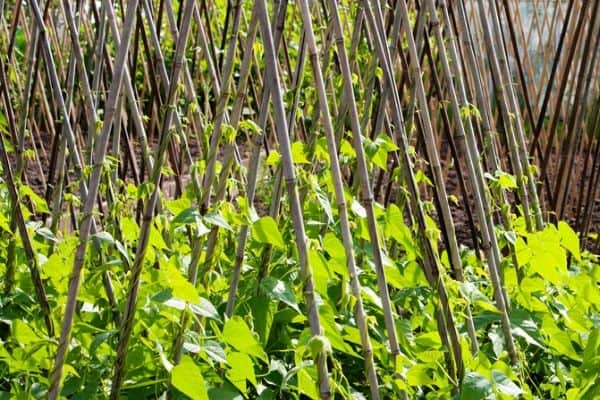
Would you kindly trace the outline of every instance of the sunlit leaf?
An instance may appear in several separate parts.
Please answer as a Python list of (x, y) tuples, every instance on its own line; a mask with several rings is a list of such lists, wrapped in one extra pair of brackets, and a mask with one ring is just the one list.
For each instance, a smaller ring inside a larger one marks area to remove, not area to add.
[(171, 382), (174, 387), (193, 400), (208, 400), (208, 395), (203, 377), (199, 368), (189, 356), (183, 355), (180, 363), (171, 370)]
[(300, 313), (300, 310), (297, 303), (293, 292), (291, 288), (284, 282), (276, 279), (272, 277), (265, 277), (261, 282), (261, 286), (265, 292), (275, 299), (281, 301)]
[(267, 355), (258, 341), (243, 319), (239, 316), (235, 316), (226, 322), (222, 333), (224, 341), (239, 351), (258, 358), (268, 363)]
[(282, 236), (280, 232), (274, 219), (269, 216), (265, 216), (256, 221), (252, 226), (252, 237), (256, 240), (262, 243), (265, 243), (282, 248), (286, 247), (285, 246)]
[(568, 224), (562, 221), (558, 221), (558, 228), (561, 238), (561, 245), (569, 251), (577, 260), (581, 260), (579, 237)]

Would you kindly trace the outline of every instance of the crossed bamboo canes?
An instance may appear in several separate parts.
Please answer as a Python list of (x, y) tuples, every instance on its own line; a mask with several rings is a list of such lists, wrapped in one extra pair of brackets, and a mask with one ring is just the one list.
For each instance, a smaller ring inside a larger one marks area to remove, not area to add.
[[(360, 263), (346, 202), (346, 191), (358, 196), (364, 209), (389, 350), (395, 371), (402, 351), (395, 328), (399, 315), (384, 267), (384, 255), (401, 256), (403, 248), (379, 231), (375, 212), (376, 200), (398, 203), (420, 244), (420, 262), (435, 295), (437, 327), (446, 353), (449, 374), (458, 387), (464, 372), (458, 324), (464, 321), (472, 354), (480, 348), (470, 303), (460, 319), (447, 289), (448, 282), (465, 280), (452, 205), (448, 201), (446, 164), (453, 162), (460, 181), (464, 207), (474, 204), (469, 233), (487, 266), (511, 363), (518, 365), (519, 358), (510, 323), (510, 299), (503, 284), (502, 249), (496, 237), (496, 224), (512, 232), (514, 204), (505, 189), (489, 185), (488, 176), (505, 169), (516, 176), (518, 203), (530, 232), (544, 228), (544, 211), (555, 211), (557, 219), (569, 218), (581, 229), (583, 239), (591, 228), (600, 177), (600, 146), (597, 142), (600, 29), (599, 2), (574, 1), (554, 6), (551, 14), (534, 13), (531, 27), (527, 27), (516, 1), (395, 1), (384, 7), (378, 2), (365, 1), (349, 5), (332, 0), (313, 3), (303, 0), (274, 2), (272, 18), (264, 1), (228, 1), (224, 26), (217, 26), (208, 0), (188, 0), (175, 9), (170, 1), (128, 0), (122, 21), (111, 2), (60, 2), (61, 12), (53, 13), (53, 2), (12, 3), (11, 15), (0, 9), (0, 33), (9, 38), (6, 56), (0, 57), (0, 91), (8, 128), (0, 146), (0, 157), (12, 207), (10, 229), (19, 233), (48, 336), (55, 336), (53, 314), (22, 208), (21, 181), (29, 182), (26, 147), (33, 146), (35, 168), (42, 174), (42, 191), (51, 208), (48, 224), (56, 235), (66, 225), (79, 233), (48, 396), (57, 399), (77, 308), (77, 296), (92, 236), (108, 229), (120, 240), (119, 222), (107, 212), (123, 189), (118, 178), (154, 184), (150, 197), (136, 206), (141, 227), (133, 263), (122, 257), (124, 269), (132, 275), (123, 299), (112, 286), (113, 271), (101, 275), (119, 336), (110, 398), (120, 396), (143, 266), (154, 216), (162, 210), (160, 187), (167, 179), (161, 172), (167, 164), (175, 170), (176, 195), (182, 194), (186, 169), (201, 217), (226, 200), (228, 179), (236, 178), (251, 205), (256, 199), (263, 152), (277, 148), (282, 156), (280, 167), (264, 170), (275, 179), (269, 213), (282, 224), (281, 207), (286, 203), (290, 211), (306, 309), (312, 336), (322, 335), (302, 210), (311, 188), (299, 184), (298, 169), (314, 170), (315, 165), (293, 165), (290, 141), (304, 140), (311, 159), (322, 127), (326, 141), (341, 238), (343, 243), (371, 398), (380, 398), (380, 371), (373, 354), (366, 308), (361, 299)], [(218, 267), (218, 243), (227, 232), (213, 225), (208, 235), (197, 237), (189, 226), (185, 234), (192, 250), (187, 276), (193, 285), (204, 285), (209, 272)], [(249, 224), (238, 232), (225, 315), (236, 314), (236, 300), (249, 234)], [(373, 139), (382, 133), (394, 140), (389, 171), (372, 167), (364, 151), (366, 138)], [(432, 199), (451, 267), (447, 272), (438, 255), (440, 244), (428, 237), (426, 201)], [(247, 176), (238, 167), (242, 157), (235, 141), (223, 141), (224, 130), (249, 130), (251, 146)], [(321, 398), (333, 396), (325, 352), (315, 358)], [(185, 311), (172, 345), (172, 360), (179, 362), (186, 333), (195, 328)], [(9, 295), (15, 288), (17, 239), (10, 240), (4, 290)], [(301, 106), (308, 64), (317, 102), (310, 116)], [(343, 166), (338, 152), (347, 134), (357, 157), (351, 171)], [(426, 171), (435, 184), (431, 189), (417, 184), (418, 162), (411, 147), (429, 164)], [(15, 39), (20, 28), (26, 40), (25, 68), (20, 72)], [(302, 30), (295, 58), (289, 50), (294, 27), (285, 21), (296, 18)], [(271, 249), (265, 246), (258, 282), (269, 274)], [(579, 157), (591, 172), (574, 182), (571, 175)], [(546, 37), (550, 38), (540, 54), (532, 56), (525, 49)], [(104, 165), (113, 156), (123, 166), (106, 177)], [(164, 38), (170, 36), (175, 44), (169, 71)], [(358, 58), (361, 44), (373, 50), (365, 66)], [(519, 278), (520, 270), (512, 243), (507, 252)], [(254, 110), (253, 124), (243, 124), (245, 106)], [(206, 162), (202, 176), (191, 166), (197, 158)], [(80, 197), (81, 205), (66, 203), (66, 193)], [(541, 163), (537, 176), (530, 164), (533, 155)], [(259, 61), (254, 46), (259, 40), (265, 50)], [(40, 133), (47, 132), (53, 143), (45, 147)], [(446, 104), (440, 114), (433, 109), (435, 101)], [(538, 61), (545, 65), (539, 75), (533, 69)], [(406, 195), (393, 194), (398, 186), (406, 188)], [(283, 102), (284, 92), (290, 91), (291, 102)], [(480, 112), (462, 115), (474, 105)], [(447, 140), (452, 152), (444, 151), (443, 139)], [(340, 98), (334, 94), (341, 78)], [(5, 142), (18, 151), (10, 155)], [(547, 3), (534, 0), (535, 9)], [(213, 132), (204, 140), (210, 122)], [(173, 238), (164, 230), (166, 243)]]

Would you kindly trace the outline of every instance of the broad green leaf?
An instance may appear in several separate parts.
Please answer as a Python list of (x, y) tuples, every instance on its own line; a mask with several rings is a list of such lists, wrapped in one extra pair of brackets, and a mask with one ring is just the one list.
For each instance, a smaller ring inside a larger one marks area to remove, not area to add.
[(4, 230), (5, 232), (12, 233), (10, 229), (10, 228), (7, 217), (4, 213), (0, 213), (0, 229)]
[(514, 398), (518, 398), (524, 391), (512, 381), (503, 373), (496, 370), (492, 370), (492, 378), (494, 382), (496, 389), (500, 392)]
[(199, 368), (189, 356), (183, 355), (180, 363), (171, 370), (171, 382), (174, 387), (193, 400), (208, 400), (208, 395), (203, 377)]
[(64, 366), (63, 373), (65, 377), (68, 377), (70, 375), (77, 376), (75, 377), (80, 377), (79, 373), (77, 371), (73, 366), (69, 364), (65, 364)]
[(518, 237), (515, 244), (515, 252), (518, 264), (522, 266), (526, 264), (530, 261), (533, 256), (532, 251), (527, 244), (523, 238)]
[(310, 184), (312, 189), (319, 204), (325, 213), (328, 219), (328, 222), (331, 223), (334, 221), (333, 212), (331, 204), (326, 192), (326, 187), (322, 187), (323, 183), (318, 180), (316, 176), (310, 176)]
[(297, 141), (292, 144), (292, 158), (294, 163), (299, 164), (310, 164), (310, 162), (307, 158), (305, 152), (304, 145), (301, 141)]
[(274, 312), (278, 305), (274, 302), (265, 294), (262, 293), (251, 298), (249, 302), (254, 322), (254, 330), (259, 336), (261, 344), (265, 346), (269, 338), (270, 332), (274, 317)]
[(390, 236), (400, 244), (406, 253), (406, 258), (409, 260), (416, 260), (420, 252), (419, 246), (414, 236), (408, 227), (405, 225), (403, 216), (401, 211), (395, 204), (391, 204), (388, 209), (386, 215), (386, 227), (385, 232), (386, 236)]
[(220, 319), (219, 313), (213, 304), (208, 300), (200, 296), (198, 304), (192, 303), (190, 305), (191, 310), (197, 315), (214, 319)]
[(378, 167), (383, 170), (386, 170), (387, 168), (388, 157), (388, 153), (383, 147), (379, 147), (371, 157), (371, 161)]
[(181, 213), (187, 209), (191, 207), (191, 202), (189, 198), (185, 197), (181, 197), (179, 198), (174, 200), (166, 201), (164, 202), (165, 206), (173, 215), (177, 215)]
[(320, 398), (315, 380), (311, 376), (305, 368), (301, 368), (298, 372), (298, 387), (299, 391), (311, 399), (316, 400)]
[(426, 348), (438, 348), (442, 345), (438, 332), (434, 331), (423, 333), (416, 337), (415, 341), (417, 345)]
[(227, 376), (232, 384), (238, 388), (242, 393), (246, 394), (247, 392), (246, 382), (249, 381), (256, 387), (257, 383), (252, 360), (247, 354), (239, 352), (232, 352), (227, 355), (227, 360), (230, 368), (227, 372)]
[(511, 329), (511, 331), (514, 336), (523, 338), (528, 344), (533, 345), (539, 348), (544, 349), (544, 346), (536, 340), (526, 331), (523, 328), (519, 327), (515, 327)]
[(53, 284), (57, 289), (61, 289), (65, 287), (67, 279), (71, 271), (72, 263), (67, 263), (64, 257), (56, 252), (52, 254), (42, 266), (43, 275), (51, 280)]
[(276, 279), (272, 277), (267, 277), (262, 280), (260, 284), (262, 289), (273, 298), (282, 302), (286, 304), (295, 310), (300, 314), (300, 310), (297, 303), (293, 292), (291, 288), (284, 282)]
[(346, 257), (344, 247), (342, 243), (332, 232), (328, 232), (323, 239), (323, 246), (325, 250), (331, 258), (336, 259), (341, 261), (345, 264)]
[(543, 231), (533, 233), (528, 236), (528, 246), (532, 253), (529, 262), (531, 271), (537, 274), (557, 286), (565, 285), (567, 274), (566, 252), (561, 245), (561, 238), (559, 233), (553, 225), (548, 225)]
[(400, 272), (403, 278), (403, 287), (411, 287), (428, 286), (428, 282), (424, 272), (420, 264), (414, 261), (410, 261), (402, 267)]
[(341, 158), (346, 158), (350, 160), (356, 158), (356, 153), (352, 145), (346, 139), (342, 139), (340, 146), (339, 151)]
[(285, 248), (285, 243), (284, 245), (283, 239), (275, 221), (272, 217), (266, 216), (261, 218), (252, 225), (252, 237), (261, 243), (265, 243), (282, 248)]
[(264, 161), (265, 166), (276, 166), (280, 161), (281, 157), (280, 153), (275, 150), (272, 150), (269, 154), (269, 156), (265, 159), (265, 163)]
[(558, 327), (550, 315), (545, 315), (542, 324), (542, 331), (547, 340), (548, 345), (554, 352), (556, 354), (560, 356), (566, 356), (574, 360), (579, 361), (581, 360), (581, 356), (577, 353), (573, 347), (569, 333)]
[(315, 286), (316, 291), (322, 296), (327, 296), (327, 283), (330, 278), (330, 274), (327, 263), (322, 253), (315, 250), (311, 248), (308, 255), (309, 263), (312, 268)]
[(206, 340), (201, 347), (201, 350), (205, 352), (208, 357), (214, 361), (220, 363), (226, 363), (227, 359), (226, 354), (222, 346), (219, 342), (212, 340)]
[(183, 225), (193, 223), (195, 223), (197, 219), (201, 217), (199, 211), (195, 207), (190, 207), (183, 210), (177, 214), (174, 218), (171, 223), (175, 226)]
[(208, 392), (209, 398), (212, 400), (244, 400), (244, 396), (235, 388), (232, 385), (231, 387), (221, 388), (216, 388), (214, 387), (209, 389)]
[(139, 237), (140, 229), (137, 223), (133, 218), (128, 217), (124, 217), (119, 220), (121, 224), (121, 232), (124, 240), (128, 242), (135, 242)]
[(150, 229), (149, 241), (149, 245), (153, 247), (154, 249), (159, 250), (169, 250), (169, 246), (166, 243), (161, 233), (157, 228), (157, 227), (153, 225)]
[(335, 321), (335, 317), (334, 310), (329, 306), (324, 304), (319, 307), (319, 314), (321, 318), (321, 324), (327, 338), (334, 349), (360, 359), (360, 355), (356, 353), (352, 347), (344, 339), (344, 335), (342, 334), (342, 330)]
[(498, 184), (501, 188), (509, 190), (511, 189), (515, 189), (518, 187), (516, 182), (516, 178), (514, 176), (502, 171), (498, 171), (496, 172), (497, 182)]
[(328, 232), (323, 239), (323, 247), (330, 257), (327, 263), (330, 271), (338, 274), (343, 277), (348, 277), (347, 263), (346, 259), (344, 246), (340, 240), (333, 233)]
[(429, 371), (428, 365), (424, 364), (414, 364), (408, 371), (406, 375), (407, 383), (411, 386), (416, 386), (429, 385), (433, 384), (433, 378)]
[(42, 227), (36, 230), (36, 234), (51, 242), (56, 243), (58, 242), (58, 238), (55, 235), (49, 228), (45, 227)]
[(432, 181), (429, 178), (423, 171), (419, 169), (415, 174), (415, 181), (418, 183), (423, 183), (429, 186), (433, 187), (434, 185)]
[(211, 225), (213, 225), (217, 226), (226, 230), (233, 231), (233, 229), (229, 224), (223, 217), (223, 215), (219, 212), (208, 213), (204, 218), (204, 221)]
[(526, 293), (530, 294), (533, 293), (544, 293), (546, 290), (546, 284), (541, 278), (537, 277), (526, 277), (522, 279), (520, 285), (520, 289)]
[(589, 335), (587, 343), (583, 353), (583, 362), (582, 367), (586, 368), (591, 362), (594, 358), (600, 356), (600, 328), (595, 328), (597, 329), (593, 329)]
[(222, 333), (224, 341), (239, 351), (258, 358), (267, 363), (268, 359), (266, 354), (262, 347), (244, 320), (240, 316), (235, 316), (226, 322)]
[(558, 228), (561, 238), (561, 245), (565, 248), (574, 256), (576, 260), (581, 260), (579, 237), (571, 227), (566, 223), (562, 221), (558, 221)]
[(487, 399), (492, 393), (492, 385), (490, 381), (484, 376), (478, 373), (474, 372), (470, 372), (466, 374), (466, 375), (461, 386), (460, 396), (459, 399), (462, 400)]
[(37, 212), (41, 213), (50, 214), (50, 211), (47, 204), (45, 199), (36, 194), (29, 186), (25, 185), (20, 187), (20, 197), (28, 197), (33, 205)]
[(14, 320), (12, 326), (13, 336), (17, 341), (20, 345), (24, 345), (26, 346), (32, 343), (40, 340), (40, 338), (31, 328), (28, 324), (20, 320)]
[(359, 217), (362, 218), (366, 218), (367, 214), (365, 208), (355, 199), (353, 199), (351, 204), (351, 208), (354, 214)]
[(200, 300), (199, 294), (195, 287), (186, 279), (177, 267), (173, 258), (167, 262), (161, 265), (161, 274), (167, 288), (172, 289), (172, 295), (177, 298), (187, 302), (199, 304)]
[(92, 238), (101, 242), (105, 242), (112, 246), (115, 246), (116, 248), (125, 260), (130, 264), (130, 255), (125, 248), (121, 242), (115, 239), (109, 232), (105, 231), (101, 231), (93, 235)]
[(249, 120), (244, 120), (239, 123), (239, 129), (247, 130), (254, 134), (258, 135), (262, 132), (261, 128), (252, 120), (247, 119)]
[(436, 350), (430, 350), (428, 351), (424, 351), (416, 353), (416, 357), (420, 360), (427, 363), (435, 363), (444, 358), (444, 354), (442, 351)]

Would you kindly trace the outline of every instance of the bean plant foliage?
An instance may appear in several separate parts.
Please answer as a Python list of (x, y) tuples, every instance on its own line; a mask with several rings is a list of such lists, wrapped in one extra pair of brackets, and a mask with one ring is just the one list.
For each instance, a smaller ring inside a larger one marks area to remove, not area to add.
[[(312, 338), (306, 326), (306, 312), (290, 224), (260, 216), (241, 199), (223, 203), (210, 217), (201, 217), (193, 206), (188, 191), (178, 200), (166, 200), (163, 212), (155, 216), (149, 250), (145, 258), (139, 305), (127, 361), (128, 369), (123, 391), (124, 399), (161, 397), (170, 381), (176, 398), (208, 399), (247, 398), (318, 398), (314, 358), (324, 349), (331, 367), (333, 392), (340, 396), (361, 398), (366, 389), (359, 334), (353, 310), (354, 305), (334, 208), (329, 203), (330, 174), (326, 169), (304, 179), (316, 181), (325, 193), (306, 200), (304, 208), (311, 264), (323, 334)], [(386, 245), (402, 247), (401, 257), (384, 257), (393, 302), (403, 315), (395, 321), (402, 351), (397, 366), (391, 364), (385, 337), (381, 300), (375, 290), (376, 278), (369, 247), (364, 245), (365, 216), (357, 203), (351, 218), (358, 257), (361, 261), (359, 272), (374, 354), (385, 395), (394, 398), (400, 389), (422, 398), (535, 398), (543, 396), (577, 399), (600, 396), (600, 290), (600, 268), (594, 255), (580, 250), (578, 237), (566, 223), (548, 224), (541, 232), (527, 233), (522, 218), (515, 218), (515, 231), (498, 233), (515, 244), (518, 269), (509, 258), (503, 260), (503, 277), (511, 303), (511, 326), (520, 348), (519, 369), (511, 369), (484, 265), (475, 252), (463, 246), (461, 252), (467, 280), (459, 282), (444, 274), (452, 299), (451, 306), (458, 315), (470, 304), (481, 348), (475, 356), (464, 351), (466, 373), (457, 393), (446, 371), (445, 353), (436, 328), (434, 297), (420, 266), (420, 249), (396, 206), (376, 206), (377, 221)], [(128, 277), (127, 260), (133, 259), (139, 227), (128, 203), (136, 203), (139, 191), (131, 186), (116, 206), (122, 239), (116, 240), (109, 230), (96, 234), (91, 241), (78, 303), (78, 313), (67, 358), (62, 395), (74, 399), (101, 398), (108, 388), (118, 333), (102, 285), (102, 273), (110, 271), (117, 296), (124, 296)], [(0, 351), (3, 398), (44, 398), (57, 341), (46, 335), (25, 264), (23, 249), (17, 243), (17, 291), (1, 298), (2, 344)], [(77, 239), (73, 234), (54, 235), (32, 219), (28, 223), (55, 320), (60, 320)], [(185, 229), (193, 229), (197, 236), (207, 235), (213, 226), (227, 227), (219, 231), (220, 254), (211, 271), (202, 271), (202, 284), (191, 286), (185, 275), (191, 252)], [(224, 310), (235, 253), (229, 244), (243, 223), (252, 224), (235, 315), (226, 318)], [(191, 317), (193, 328), (184, 332), (182, 361), (175, 366), (171, 360), (174, 335), (181, 327), (182, 313)], [(7, 247), (9, 228), (5, 217), (1, 219), (3, 250)], [(271, 261), (265, 265), (262, 254), (266, 245), (272, 248)], [(38, 209), (44, 209), (43, 199), (36, 199)], [(6, 189), (3, 185), (0, 194), (6, 200)], [(5, 216), (10, 207), (3, 201)], [(393, 378), (401, 372), (405, 379)], [(347, 193), (350, 204), (356, 201)]]
[[(544, 35), (558, 51), (555, 59), (545, 55), (543, 75), (525, 79), (519, 47), (517, 2), (449, 1), (272, 1), (211, 0), (43, 1), (0, 1), (0, 399), (191, 399), (195, 400), (356, 399), (600, 399), (600, 259), (589, 250), (595, 237), (590, 226), (599, 178), (598, 103), (593, 101), (599, 3), (571, 1)], [(573, 110), (561, 114), (566, 83), (541, 85), (553, 64), (552, 75), (572, 76)], [(571, 157), (595, 166), (574, 191)], [(561, 140), (560, 170), (552, 172), (554, 141)], [(580, 59), (558, 69), (563, 54)], [(563, 51), (562, 29), (573, 47)], [(534, 101), (528, 93), (546, 93)]]

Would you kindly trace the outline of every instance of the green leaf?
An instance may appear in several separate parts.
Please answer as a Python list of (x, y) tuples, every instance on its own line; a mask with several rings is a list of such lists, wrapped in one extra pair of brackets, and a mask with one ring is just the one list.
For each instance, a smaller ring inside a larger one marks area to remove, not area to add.
[(29, 186), (24, 185), (20, 187), (20, 197), (28, 197), (33, 205), (37, 212), (43, 213), (50, 214), (50, 211), (47, 204), (45, 199), (36, 194)]
[(171, 382), (174, 387), (193, 400), (208, 400), (208, 395), (204, 380), (198, 367), (190, 357), (186, 355), (183, 355), (180, 363), (171, 370)]
[(252, 360), (247, 354), (239, 352), (232, 352), (227, 355), (228, 364), (232, 367), (227, 371), (227, 376), (231, 383), (243, 393), (246, 394), (247, 392), (246, 382), (249, 381), (256, 387), (257, 383)]
[(315, 250), (311, 249), (308, 256), (309, 262), (313, 270), (313, 274), (315, 286), (316, 291), (323, 296), (327, 296), (327, 284), (330, 277), (330, 272), (326, 261), (323, 253)]
[(260, 285), (263, 290), (273, 298), (282, 302), (286, 304), (295, 310), (299, 313), (301, 312), (296, 301), (294, 294), (290, 287), (284, 282), (276, 279), (272, 277), (266, 277), (261, 281)]
[(407, 383), (411, 386), (432, 385), (433, 381), (432, 377), (429, 372), (429, 367), (425, 364), (416, 364), (409, 369), (406, 376), (407, 379)]
[(362, 357), (355, 352), (353, 348), (344, 340), (346, 336), (342, 334), (342, 328), (335, 321), (335, 317), (334, 310), (329, 306), (324, 304), (319, 307), (319, 314), (321, 318), (321, 323), (326, 336), (329, 341), (332, 348), (357, 358)]
[(275, 150), (272, 150), (269, 154), (269, 155), (265, 160), (264, 164), (266, 165), (264, 166), (275, 166), (279, 164), (281, 157), (280, 153)]
[(194, 207), (190, 207), (183, 210), (177, 214), (171, 223), (175, 226), (183, 225), (193, 223), (195, 223), (198, 218), (200, 218), (200, 214), (198, 210)]
[(149, 244), (157, 249), (162, 250), (168, 250), (169, 248), (167, 245), (158, 229), (154, 226), (152, 226), (150, 230)]
[(235, 316), (226, 322), (222, 333), (224, 341), (239, 351), (258, 358), (267, 363), (268, 359), (266, 354), (262, 347), (244, 320), (240, 316)]
[(58, 241), (57, 237), (54, 234), (49, 228), (45, 227), (40, 227), (42, 228), (37, 229), (35, 233), (39, 235), (50, 242), (52, 242), (57, 243)]
[(582, 357), (574, 350), (569, 333), (558, 327), (550, 315), (545, 315), (542, 324), (542, 332), (547, 338), (548, 346), (553, 350), (554, 354), (561, 356), (567, 356), (573, 360), (580, 361)]
[(307, 158), (305, 152), (304, 145), (301, 141), (297, 141), (293, 143), (291, 147), (292, 155), (293, 162), (297, 164), (310, 164), (310, 162)]
[(331, 258), (338, 260), (345, 264), (346, 257), (344, 248), (343, 244), (332, 232), (328, 232), (323, 239), (323, 246), (325, 250)]
[(571, 227), (566, 223), (562, 221), (558, 221), (558, 230), (560, 234), (561, 238), (561, 245), (566, 249), (574, 256), (576, 260), (581, 260), (579, 237)]
[(492, 385), (488, 379), (484, 376), (478, 373), (474, 372), (469, 372), (465, 377), (461, 386), (460, 395), (459, 400), (485, 399), (492, 394)]
[(270, 332), (274, 317), (274, 310), (276, 310), (277, 306), (266, 294), (262, 293), (252, 297), (248, 303), (252, 313), (254, 324), (254, 331), (259, 335), (260, 341), (264, 347), (267, 343), (269, 338)]
[(121, 231), (124, 241), (129, 242), (135, 242), (139, 237), (140, 229), (136, 221), (132, 218), (128, 217), (123, 217), (125, 218), (120, 218), (121, 227)]
[(210, 213), (204, 217), (204, 221), (208, 223), (209, 224), (218, 226), (222, 228), (233, 232), (233, 229), (226, 220), (225, 220), (220, 212), (212, 212), (214, 213)]
[(336, 272), (343, 277), (348, 277), (348, 272), (346, 262), (345, 250), (342, 243), (333, 233), (328, 232), (323, 239), (323, 246), (325, 250), (331, 258), (328, 263), (332, 272)]
[(566, 253), (563, 247), (561, 247), (561, 238), (559, 233), (553, 225), (549, 225), (542, 231), (533, 233), (528, 236), (528, 246), (531, 252), (531, 258), (529, 261), (531, 271), (536, 273), (556, 286), (561, 286), (565, 284), (567, 275), (568, 275)]
[(213, 304), (208, 300), (200, 296), (198, 304), (191, 303), (190, 306), (191, 310), (197, 315), (218, 320), (220, 319), (219, 313)]
[(498, 185), (502, 188), (508, 190), (517, 188), (516, 178), (514, 176), (507, 173), (499, 170), (500, 171), (496, 171), (496, 176)]
[(244, 120), (239, 123), (239, 129), (243, 130), (247, 130), (253, 133), (254, 134), (259, 134), (263, 131), (261, 129), (254, 121), (250, 120)]
[(504, 373), (496, 370), (492, 370), (492, 380), (494, 381), (497, 391), (512, 397), (516, 398), (525, 392), (507, 377)]
[(316, 400), (320, 398), (317, 388), (316, 383), (307, 370), (307, 368), (303, 368), (298, 371), (298, 388), (301, 393), (305, 395), (311, 399)]
[(212, 400), (244, 400), (243, 395), (234, 387), (230, 386), (230, 387), (221, 388), (217, 388), (213, 387), (208, 390), (209, 398)]
[(40, 340), (40, 338), (31, 328), (28, 324), (19, 320), (15, 320), (12, 327), (13, 335), (17, 342), (21, 345), (28, 345), (32, 343)]
[(226, 358), (226, 354), (223, 348), (219, 342), (212, 340), (206, 340), (201, 348), (206, 354), (209, 358), (216, 362), (221, 363), (225, 363), (227, 362)]
[(13, 233), (12, 232), (8, 223), (8, 220), (4, 213), (0, 213), (0, 229), (1, 229), (9, 233)]
[(387, 168), (388, 154), (386, 150), (382, 147), (379, 147), (376, 152), (375, 152), (371, 158), (371, 161), (382, 170), (386, 170)]
[(266, 216), (261, 218), (252, 225), (252, 237), (261, 243), (265, 243), (282, 248), (286, 248), (281, 234), (274, 219), (270, 216)]
[(588, 341), (583, 353), (583, 360), (582, 367), (585, 368), (589, 365), (594, 358), (599, 356), (600, 344), (600, 329), (597, 328), (592, 330), (588, 337)]
[(355, 199), (353, 199), (351, 205), (351, 209), (355, 215), (361, 218), (366, 218), (367, 216), (366, 209)]
[(172, 295), (177, 298), (192, 303), (200, 304), (200, 300), (199, 294), (195, 287), (186, 279), (177, 267), (173, 258), (161, 266), (162, 277), (168, 288), (172, 289)]
[(185, 197), (181, 197), (174, 200), (166, 201), (164, 202), (165, 208), (169, 210), (173, 215), (177, 215), (183, 212), (187, 209), (191, 207), (191, 202), (189, 198)]

